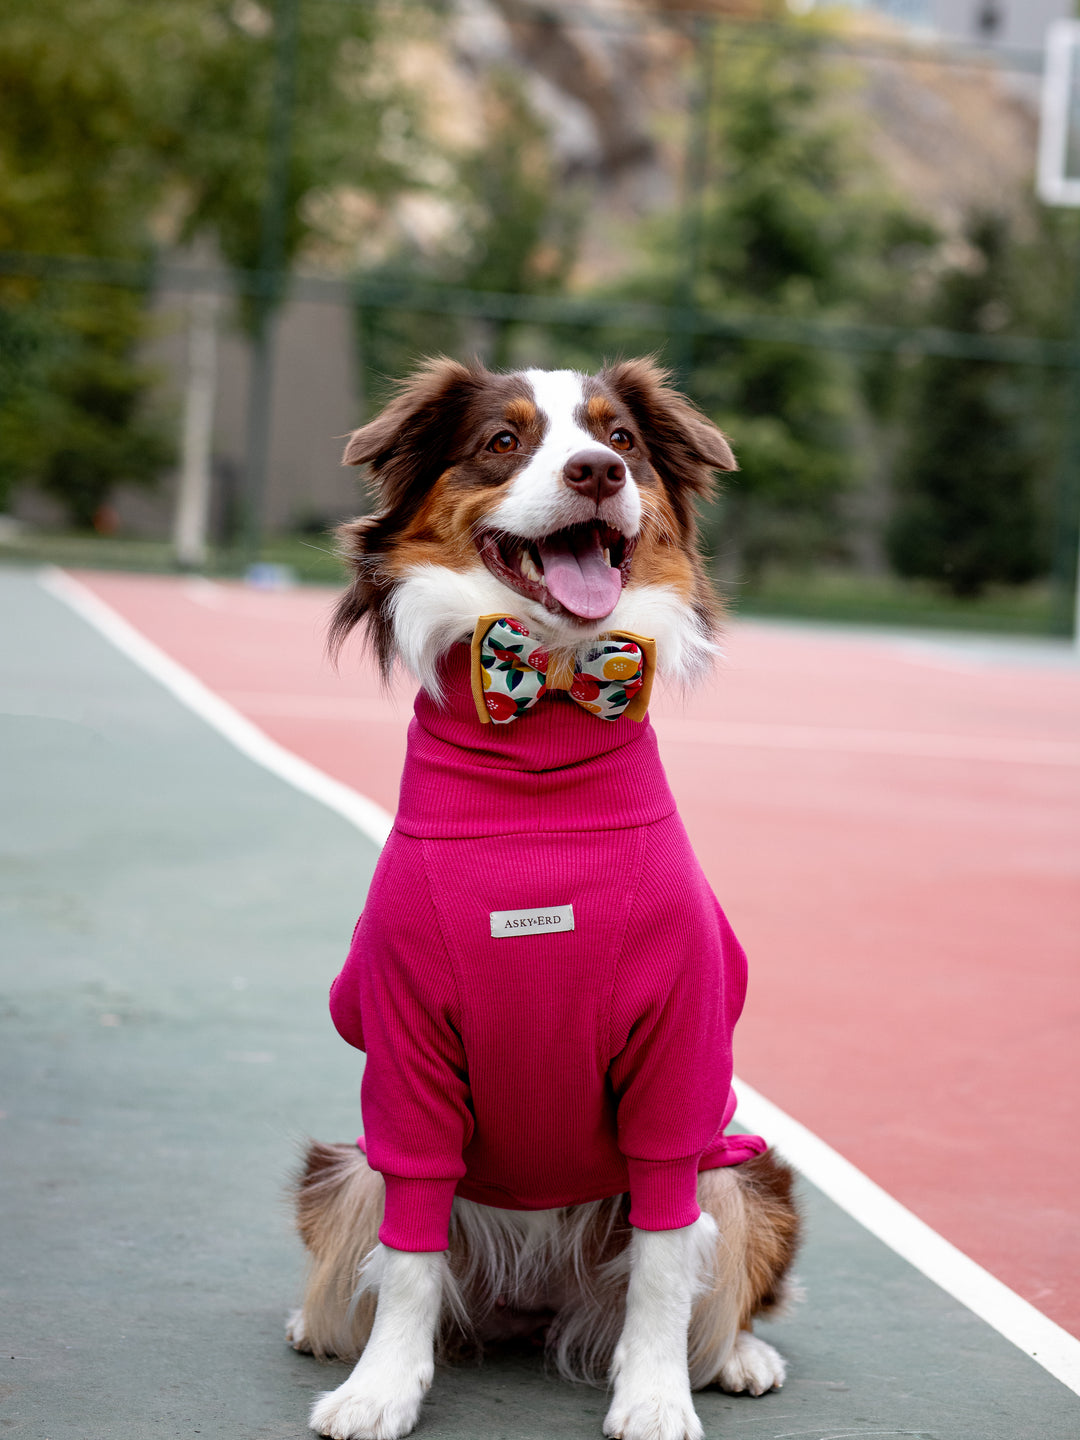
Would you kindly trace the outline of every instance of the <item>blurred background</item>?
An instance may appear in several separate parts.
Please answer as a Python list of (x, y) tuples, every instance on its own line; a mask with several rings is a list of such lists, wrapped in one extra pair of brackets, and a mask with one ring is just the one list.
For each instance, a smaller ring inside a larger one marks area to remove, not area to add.
[[(793, 1364), (782, 1397), (699, 1396), (707, 1433), (765, 1438), (795, 1415), (802, 1434), (1075, 1440), (1080, 1379), (1080, 1051), (1080, 650), (1073, 645), (1080, 496), (1080, 34), (1067, 0), (340, 0), (8, 0), (0, 5), (0, 676), (0, 1143), (3, 1436), (127, 1440), (196, 1432), (254, 1440), (304, 1435), (303, 1411), (329, 1372), (281, 1344), (302, 1261), (281, 1190), (294, 1136), (357, 1134), (359, 1058), (333, 1036), (325, 1001), (396, 804), (412, 686), (383, 687), (356, 645), (336, 673), (322, 651), (332, 590), (341, 581), (332, 528), (370, 505), (362, 476), (339, 465), (344, 441), (424, 354), (477, 355), (490, 366), (597, 366), (621, 354), (655, 353), (733, 439), (742, 467), (703, 517), (713, 575), (738, 616), (781, 616), (727, 626), (723, 664), (696, 699), (661, 693), (651, 709), (671, 786), (702, 864), (752, 959), (751, 1001), (738, 1029), (739, 1116), (798, 1162), (811, 1239), (799, 1264), (812, 1304), (770, 1333)], [(440, 1375), (423, 1433), (452, 1440), (490, 1434), (598, 1436), (604, 1397), (550, 1384), (538, 1356)], [(1059, 73), (1047, 36), (1074, 35), (1049, 169), (1043, 80)]]
[(330, 530), (367, 504), (360, 479), (338, 465), (342, 441), (422, 354), (477, 355), (491, 366), (596, 366), (617, 354), (658, 353), (695, 400), (733, 436), (742, 467), (705, 518), (716, 579), (742, 612), (920, 623), (1047, 634), (1072, 631), (1080, 487), (1080, 231), (1075, 210), (1043, 206), (1034, 192), (1045, 31), (1074, 10), (1071, 0), (688, 0), (144, 0), (23, 0), (0, 11), (0, 557), (236, 575), (260, 560), (302, 579), (337, 579)]

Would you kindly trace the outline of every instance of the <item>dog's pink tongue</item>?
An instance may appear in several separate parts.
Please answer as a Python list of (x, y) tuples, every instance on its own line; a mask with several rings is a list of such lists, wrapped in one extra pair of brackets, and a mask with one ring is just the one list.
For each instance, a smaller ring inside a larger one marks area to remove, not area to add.
[(580, 618), (592, 620), (604, 618), (614, 609), (623, 587), (620, 571), (605, 562), (599, 534), (595, 528), (560, 533), (537, 542), (548, 591), (565, 609)]

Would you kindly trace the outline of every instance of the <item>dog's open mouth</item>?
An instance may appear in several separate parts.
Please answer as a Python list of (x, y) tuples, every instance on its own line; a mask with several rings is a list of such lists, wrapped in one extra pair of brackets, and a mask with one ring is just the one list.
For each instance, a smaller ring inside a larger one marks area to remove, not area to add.
[(539, 602), (550, 611), (584, 621), (603, 619), (613, 611), (626, 581), (637, 538), (627, 538), (620, 530), (597, 521), (559, 530), (539, 540), (529, 540), (494, 531), (482, 531), (476, 542), (481, 558), (497, 579), (527, 598)]

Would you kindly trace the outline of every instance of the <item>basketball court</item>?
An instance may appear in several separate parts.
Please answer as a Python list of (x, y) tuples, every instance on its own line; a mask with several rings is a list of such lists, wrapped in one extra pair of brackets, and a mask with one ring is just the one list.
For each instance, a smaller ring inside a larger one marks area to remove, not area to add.
[[(264, 592), (206, 580), (2, 569), (5, 942), (0, 1067), (3, 1338), (0, 1433), (54, 1440), (147, 1434), (302, 1438), (309, 1399), (346, 1373), (290, 1352), (280, 1335), (303, 1270), (283, 1191), (299, 1137), (348, 1138), (359, 1130), (359, 1057), (334, 1036), (325, 1006), (394, 804), (411, 700), (407, 684), (385, 692), (356, 651), (334, 673), (321, 652), (330, 591)], [(762, 1330), (789, 1358), (786, 1388), (757, 1400), (705, 1392), (696, 1401), (709, 1437), (1075, 1437), (1080, 1431), (1080, 1148), (1076, 1143), (1080, 1072), (1080, 669), (1064, 647), (739, 623), (712, 686), (694, 697), (661, 696), (652, 710), (670, 778), (701, 860), (751, 959), (750, 997), (735, 1041), (744, 1119), (800, 1164), (809, 1232), (799, 1269), (808, 1296), (793, 1316)], [(520, 1355), (437, 1376), (418, 1437), (598, 1437), (605, 1397), (544, 1377), (539, 1361)]]

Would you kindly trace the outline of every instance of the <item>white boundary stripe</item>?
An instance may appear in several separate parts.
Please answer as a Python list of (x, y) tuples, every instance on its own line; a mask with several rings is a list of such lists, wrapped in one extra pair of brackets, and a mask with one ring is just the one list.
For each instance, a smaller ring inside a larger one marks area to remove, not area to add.
[[(770, 1143), (833, 1202), (938, 1286), (978, 1316), (1075, 1393), (1080, 1394), (1080, 1342), (955, 1247), (814, 1134), (743, 1081), (736, 1079), (739, 1124), (769, 1137)], [(249, 758), (350, 821), (375, 844), (382, 846), (392, 827), (392, 817), (378, 805), (281, 747), (147, 639), (83, 585), (53, 566), (38, 573), (42, 587), (73, 610)]]
[(755, 1133), (761, 1134), (812, 1183), (863, 1226), (951, 1296), (959, 1301), (1070, 1389), (1080, 1395), (1080, 1342), (932, 1229), (816, 1135), (737, 1077), (734, 1082), (738, 1099), (737, 1121)]
[(54, 566), (39, 571), (38, 581), (49, 594), (61, 601), (250, 759), (295, 788), (323, 804), (351, 823), (380, 848), (392, 829), (393, 817), (382, 807), (281, 746), (130, 625), (126, 620), (79, 582)]

